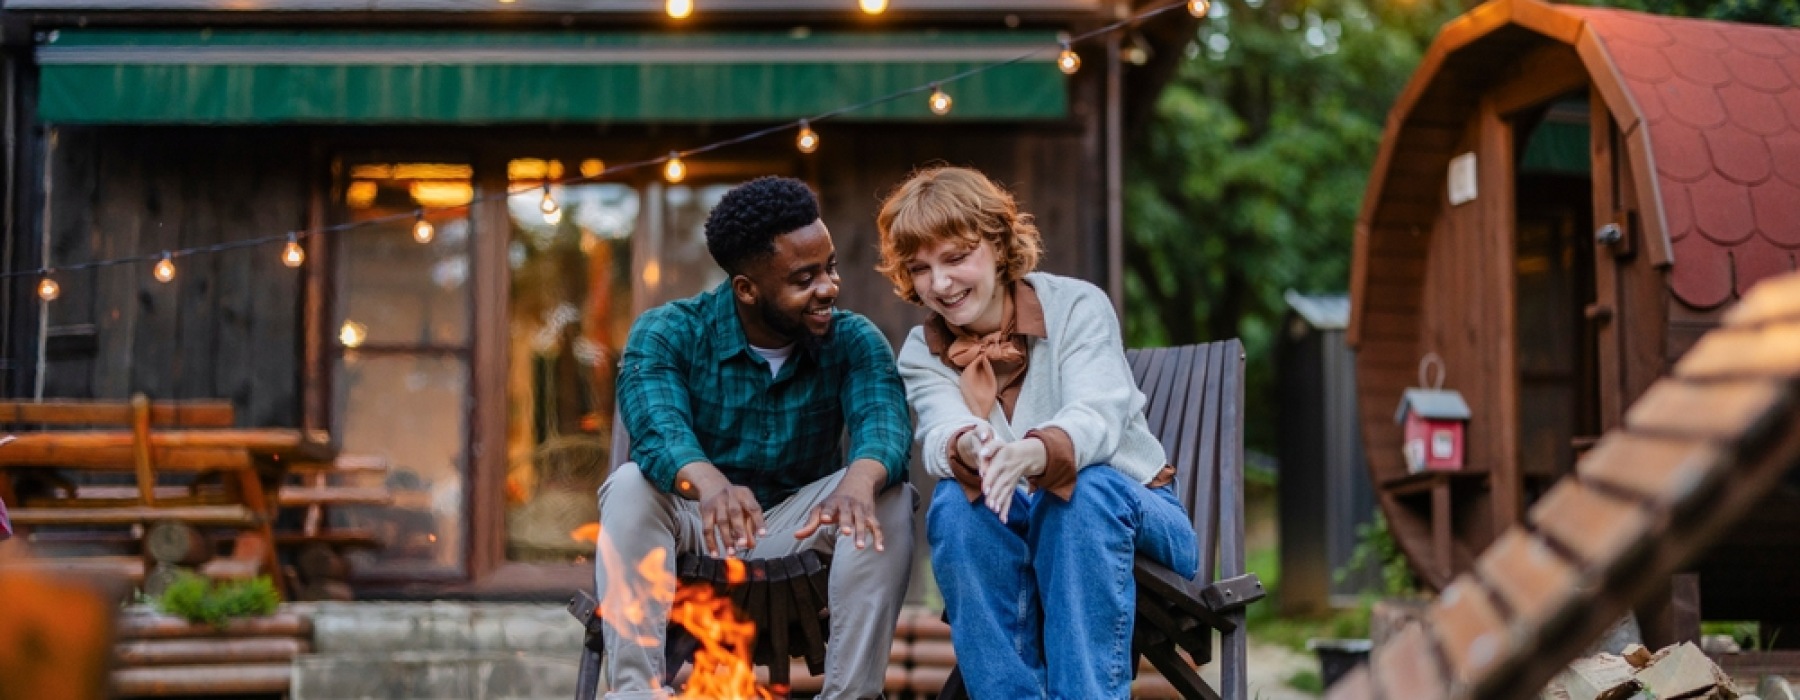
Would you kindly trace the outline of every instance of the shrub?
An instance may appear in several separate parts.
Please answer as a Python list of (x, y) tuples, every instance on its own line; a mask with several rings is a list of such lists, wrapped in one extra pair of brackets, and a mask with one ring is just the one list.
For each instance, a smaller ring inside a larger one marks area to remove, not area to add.
[(192, 622), (202, 622), (221, 627), (233, 618), (270, 615), (277, 609), (280, 599), (269, 576), (260, 576), (250, 580), (213, 582), (197, 574), (184, 573), (171, 583), (157, 601), (157, 607), (164, 613), (180, 617)]

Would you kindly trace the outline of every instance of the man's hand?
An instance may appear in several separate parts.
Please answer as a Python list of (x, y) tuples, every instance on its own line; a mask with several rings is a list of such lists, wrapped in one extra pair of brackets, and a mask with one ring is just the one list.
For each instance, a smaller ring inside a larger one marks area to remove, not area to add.
[(982, 489), (987, 506), (998, 515), (1003, 524), (1006, 520), (1017, 485), (1024, 477), (1042, 474), (1047, 467), (1047, 452), (1043, 442), (1034, 437), (995, 446), (991, 445), (983, 450), (980, 471), (982, 475)]
[(855, 548), (862, 549), (872, 543), (877, 551), (885, 551), (884, 534), (874, 512), (874, 496), (886, 480), (886, 469), (876, 461), (864, 459), (851, 464), (837, 487), (819, 505), (815, 506), (804, 523), (793, 535), (798, 539), (809, 537), (823, 525), (836, 524), (840, 536), (852, 536)]
[(767, 536), (767, 532), (761, 508), (749, 488), (732, 484), (711, 464), (697, 462), (683, 467), (677, 477), (677, 493), (698, 500), (701, 517), (701, 547), (709, 557), (736, 556), (740, 550), (746, 552), (755, 547), (757, 537)]

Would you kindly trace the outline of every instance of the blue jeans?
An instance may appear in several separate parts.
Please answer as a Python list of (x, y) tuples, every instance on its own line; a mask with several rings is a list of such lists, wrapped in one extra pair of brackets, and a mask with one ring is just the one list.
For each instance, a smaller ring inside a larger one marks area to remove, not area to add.
[(1135, 610), (1134, 555), (1141, 553), (1190, 579), (1199, 567), (1197, 537), (1171, 486), (1152, 490), (1104, 464), (1081, 469), (1071, 501), (1040, 491), (1030, 496), (1017, 492), (1006, 524), (979, 499), (972, 504), (954, 479), (938, 483), (926, 517), (932, 564), (952, 629), (952, 641), (966, 687), (975, 700), (1014, 700), (1049, 697), (1088, 700), (1128, 697), (1132, 674), (1130, 653)]

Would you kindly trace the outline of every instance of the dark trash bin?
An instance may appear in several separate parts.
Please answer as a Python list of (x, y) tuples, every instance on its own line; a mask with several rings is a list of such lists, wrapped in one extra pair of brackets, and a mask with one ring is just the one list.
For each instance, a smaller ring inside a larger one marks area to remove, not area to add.
[(1371, 639), (1309, 639), (1306, 646), (1315, 653), (1320, 663), (1320, 675), (1324, 687), (1329, 688), (1345, 675), (1357, 666), (1367, 662), (1372, 645)]

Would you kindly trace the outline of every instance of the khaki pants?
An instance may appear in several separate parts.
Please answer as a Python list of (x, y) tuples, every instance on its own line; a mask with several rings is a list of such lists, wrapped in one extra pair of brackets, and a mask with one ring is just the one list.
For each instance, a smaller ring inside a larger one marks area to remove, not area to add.
[[(897, 618), (910, 579), (914, 545), (913, 517), (918, 497), (909, 483), (877, 495), (874, 512), (884, 534), (885, 551), (875, 551), (872, 542), (859, 551), (847, 539), (839, 550), (837, 528), (825, 525), (804, 540), (792, 537), (814, 508), (835, 489), (846, 471), (841, 470), (810, 484), (763, 514), (768, 532), (744, 558), (753, 559), (784, 557), (808, 548), (833, 555), (829, 584), (830, 628), (822, 699), (880, 698)], [(616, 468), (599, 490), (602, 554), (596, 558), (596, 592), (605, 621), (605, 667), (609, 700), (672, 697), (661, 681), (664, 669), (663, 646), (669, 609), (643, 593), (647, 582), (637, 571), (638, 563), (659, 547), (665, 551), (663, 580), (672, 582), (679, 554), (700, 552), (701, 521), (697, 502), (659, 491), (643, 476), (636, 463), (628, 462)], [(638, 591), (643, 610), (640, 625), (626, 625), (614, 621), (631, 619), (632, 611), (616, 608), (625, 596), (607, 596), (611, 578)], [(608, 561), (625, 570), (609, 576)]]

